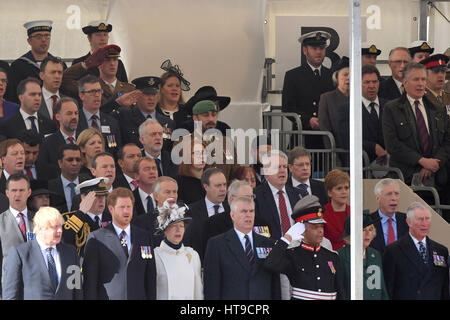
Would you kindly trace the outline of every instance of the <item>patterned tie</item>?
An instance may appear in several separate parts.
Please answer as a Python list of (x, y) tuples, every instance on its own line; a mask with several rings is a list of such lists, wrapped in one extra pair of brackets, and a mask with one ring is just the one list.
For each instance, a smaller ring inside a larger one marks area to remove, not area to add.
[(427, 264), (428, 260), (427, 262), (427, 253), (426, 249), (424, 245), (421, 241), (418, 242), (419, 246), (419, 251), (421, 256), (424, 263)]
[(98, 120), (97, 114), (96, 116), (95, 114), (91, 116), (91, 127), (97, 129), (98, 131), (99, 127), (97, 123), (97, 118)]
[(213, 206), (214, 210), (214, 214), (216, 214), (214, 215), (219, 214), (220, 205), (215, 205)]
[(161, 167), (161, 160), (157, 158), (155, 158), (155, 160), (157, 167), (158, 173), (158, 177), (164, 176), (163, 175), (163, 173)]
[(254, 260), (254, 253), (252, 249), (252, 248), (248, 235), (245, 235), (245, 251), (250, 264), (251, 265), (253, 264)]
[(133, 191), (138, 187), (138, 182), (136, 180), (132, 180), (131, 183), (132, 184), (134, 188)]
[(56, 118), (56, 110), (55, 112), (58, 97), (56, 96), (58, 95), (53, 95), (51, 96), (52, 100), (52, 106), (53, 120), (59, 129), (60, 125), (59, 121)]
[(282, 234), (284, 235), (289, 229), (291, 225), (290, 224), (289, 216), (288, 215), (287, 208), (284, 196), (283, 195), (283, 191), (281, 190), (278, 191), (279, 201), (279, 209), (280, 213), (281, 221)]
[(23, 213), (19, 212), (17, 216), (18, 216), (19, 220), (18, 225), (21, 232), (24, 240), (25, 242), (27, 241), (26, 232), (26, 225)]
[(46, 253), (48, 264), (48, 270), (50, 279), (55, 290), (55, 292), (58, 286), (58, 278), (56, 266), (52, 253), (53, 248), (51, 247), (50, 247), (46, 249)]
[(30, 179), (34, 179), (34, 177), (30, 167), (25, 167), (26, 174)]
[(35, 121), (36, 117), (34, 116), (30, 116), (29, 115), (28, 120), (30, 120), (31, 124), (31, 129), (37, 133), (38, 131), (37, 127), (36, 126)]
[(404, 94), (405, 90), (403, 84), (402, 84), (400, 88), (401, 94)]
[(424, 156), (430, 156), (431, 154), (431, 150), (430, 137), (428, 132), (426, 126), (423, 115), (419, 108), (419, 101), (416, 100), (414, 103), (415, 105), (415, 109), (417, 121), (417, 125), (421, 142), (423, 148)]
[(395, 242), (395, 235), (394, 230), (392, 224), (392, 218), (388, 218), (388, 239), (387, 243), (388, 245), (394, 242)]
[(150, 195), (148, 195), (146, 199), (147, 199), (147, 212), (148, 214), (152, 214), (154, 211), (154, 207), (152, 199)]
[(70, 144), (75, 144), (75, 141), (73, 137), (68, 137), (67, 140), (68, 140)]
[(128, 248), (126, 238), (126, 234), (125, 230), (122, 230), (121, 234), (120, 232), (120, 242), (124, 251), (125, 254), (127, 258), (129, 257), (128, 252)]
[(317, 77), (321, 76), (320, 75), (319, 70), (317, 69), (314, 70), (314, 75)]
[(307, 188), (308, 190), (308, 185), (303, 183), (302, 183), (298, 185), (297, 184), (297, 188), (300, 190), (300, 194), (302, 198), (310, 194), (308, 192)]

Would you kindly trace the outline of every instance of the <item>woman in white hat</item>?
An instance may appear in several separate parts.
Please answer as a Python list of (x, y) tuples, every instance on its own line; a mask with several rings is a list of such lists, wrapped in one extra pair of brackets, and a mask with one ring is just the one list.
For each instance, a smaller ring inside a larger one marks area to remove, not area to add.
[(203, 286), (201, 276), (201, 263), (198, 253), (190, 247), (186, 247), (182, 244), (185, 228), (185, 221), (192, 218), (185, 216), (186, 207), (179, 207), (175, 204), (169, 205), (169, 198), (159, 210), (159, 215), (157, 219), (158, 227), (158, 232), (164, 232), (164, 239), (159, 246), (155, 250), (155, 257), (157, 273), (157, 300), (203, 300)]

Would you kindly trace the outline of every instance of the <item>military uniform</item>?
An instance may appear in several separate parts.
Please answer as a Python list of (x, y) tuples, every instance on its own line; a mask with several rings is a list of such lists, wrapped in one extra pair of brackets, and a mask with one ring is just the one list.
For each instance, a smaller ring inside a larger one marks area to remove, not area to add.
[[(445, 74), (447, 71), (447, 64), (450, 58), (445, 55), (439, 54), (435, 54), (421, 61), (421, 62), (427, 69), (427, 74), (429, 69), (429, 71), (435, 73), (443, 73), (444, 80), (445, 82)], [(433, 103), (434, 105), (444, 107), (446, 110), (448, 115), (450, 115), (450, 91), (445, 88), (445, 87), (439, 92), (434, 91), (427, 87), (425, 92), (425, 96), (427, 97), (429, 101)]]
[[(339, 258), (337, 254), (317, 244), (315, 246), (302, 241), (299, 246), (288, 248), (288, 240), (284, 237), (277, 241), (266, 260), (265, 267), (274, 272), (286, 274), (292, 287), (292, 294), (291, 299), (295, 300), (299, 299), (304, 300), (333, 300), (345, 298), (345, 292), (342, 279), (343, 274), (341, 270)], [(316, 196), (310, 195), (298, 201), (294, 207), (292, 217), (297, 222), (286, 233), (292, 236), (291, 231), (294, 230), (300, 234), (305, 231), (304, 226), (301, 232), (295, 229), (305, 222), (312, 224), (325, 224), (319, 200)]]

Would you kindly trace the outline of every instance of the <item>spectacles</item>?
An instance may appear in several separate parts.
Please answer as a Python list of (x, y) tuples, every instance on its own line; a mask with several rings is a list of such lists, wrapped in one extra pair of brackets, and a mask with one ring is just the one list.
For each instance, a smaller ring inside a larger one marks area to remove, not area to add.
[(395, 60), (391, 61), (392, 64), (396, 64), (397, 65), (401, 64), (405, 64), (405, 65), (409, 63), (409, 61), (405, 60)]
[(29, 37), (31, 38), (35, 38), (39, 40), (45, 39), (47, 40), (51, 38), (51, 35), (49, 34), (41, 35), (43, 34), (39, 34), (35, 35)]
[(82, 93), (87, 94), (94, 95), (101, 94), (103, 93), (103, 89), (91, 89), (93, 90), (83, 91), (82, 92)]
[(7, 84), (8, 80), (6, 79), (0, 79), (0, 82), (4, 84)]

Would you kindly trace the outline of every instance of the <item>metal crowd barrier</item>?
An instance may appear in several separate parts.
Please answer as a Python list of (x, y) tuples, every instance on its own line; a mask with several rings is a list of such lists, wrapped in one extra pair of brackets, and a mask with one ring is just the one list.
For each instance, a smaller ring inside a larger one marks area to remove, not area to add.
[[(269, 135), (271, 129), (279, 129), (279, 149), (287, 154), (293, 146), (298, 145), (298, 141), (301, 141), (302, 129), (302, 125), (296, 113), (292, 113), (276, 112), (271, 111), (269, 112), (263, 112), (263, 128), (267, 130)], [(292, 119), (296, 119), (295, 120), (298, 129), (294, 130), (292, 127)]]

